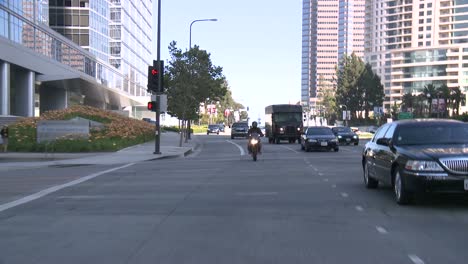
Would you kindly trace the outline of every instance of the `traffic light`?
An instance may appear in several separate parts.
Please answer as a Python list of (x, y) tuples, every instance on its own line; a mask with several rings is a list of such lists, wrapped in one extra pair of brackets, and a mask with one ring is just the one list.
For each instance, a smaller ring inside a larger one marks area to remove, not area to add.
[[(153, 61), (153, 66), (148, 66), (148, 85), (147, 83), (148, 92), (161, 93), (164, 91), (163, 86), (164, 65), (164, 64), (162, 60), (160, 61)], [(161, 85), (160, 87), (159, 83), (161, 79)]]
[(151, 111), (156, 112), (157, 106), (156, 101), (150, 101), (149, 103), (148, 101), (147, 108), (147, 109)]

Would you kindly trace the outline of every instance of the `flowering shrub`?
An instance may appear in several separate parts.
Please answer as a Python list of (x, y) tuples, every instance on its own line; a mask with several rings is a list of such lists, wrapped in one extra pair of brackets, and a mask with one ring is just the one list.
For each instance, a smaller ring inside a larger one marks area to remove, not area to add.
[[(10, 126), (10, 141), (9, 149), (13, 151), (47, 151), (52, 150), (58, 152), (75, 152), (98, 151), (113, 151), (154, 139), (154, 134), (155, 126), (144, 121), (128, 118), (115, 113), (87, 106), (78, 105), (62, 110), (56, 110), (47, 112), (36, 118), (25, 118)], [(99, 122), (104, 123), (104, 129), (90, 129), (90, 136), (88, 140), (71, 135), (64, 136), (51, 143), (36, 143), (36, 134), (37, 122), (41, 120), (68, 120), (75, 117), (80, 117)]]

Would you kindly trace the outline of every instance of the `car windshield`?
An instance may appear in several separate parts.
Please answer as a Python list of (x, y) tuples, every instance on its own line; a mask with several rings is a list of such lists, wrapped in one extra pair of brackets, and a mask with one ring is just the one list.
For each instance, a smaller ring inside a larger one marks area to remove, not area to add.
[(352, 132), (352, 130), (348, 127), (336, 127), (331, 129), (335, 132), (348, 133)]
[(275, 113), (274, 116), (274, 120), (277, 122), (302, 122), (302, 113)]
[(307, 135), (333, 135), (331, 129), (327, 128), (309, 128), (307, 131)]
[(402, 126), (397, 129), (395, 137), (395, 145), (425, 145), (432, 144), (430, 145), (439, 144), (468, 144), (468, 124), (459, 123), (461, 124), (420, 124), (408, 126)]
[(207, 127), (212, 128), (219, 128), (219, 126), (217, 125), (210, 125)]

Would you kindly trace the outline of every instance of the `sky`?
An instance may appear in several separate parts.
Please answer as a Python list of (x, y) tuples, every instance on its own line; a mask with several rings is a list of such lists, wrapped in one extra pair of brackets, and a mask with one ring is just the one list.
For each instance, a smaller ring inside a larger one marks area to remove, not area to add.
[[(190, 24), (193, 20), (217, 18), (217, 22), (195, 22), (192, 27), (192, 46), (197, 45), (211, 54), (211, 59), (214, 65), (221, 66), (235, 100), (249, 108), (249, 115), (252, 119), (263, 118), (265, 106), (272, 104), (293, 103), (300, 101), (301, 84), (302, 0), (161, 0), (161, 59), (166, 61), (170, 58), (167, 47), (171, 41), (177, 41), (177, 47), (183, 50), (188, 49), (190, 36)], [(154, 4), (153, 20), (154, 34), (154, 59), (156, 59), (157, 0), (153, 0)]]

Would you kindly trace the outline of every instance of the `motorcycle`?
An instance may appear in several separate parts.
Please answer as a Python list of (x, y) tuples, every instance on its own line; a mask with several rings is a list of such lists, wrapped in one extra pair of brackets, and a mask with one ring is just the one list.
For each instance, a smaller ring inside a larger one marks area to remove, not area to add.
[(249, 142), (250, 150), (253, 160), (253, 161), (257, 161), (257, 157), (259, 150), (260, 139), (260, 135), (256, 133), (252, 133), (249, 138)]

